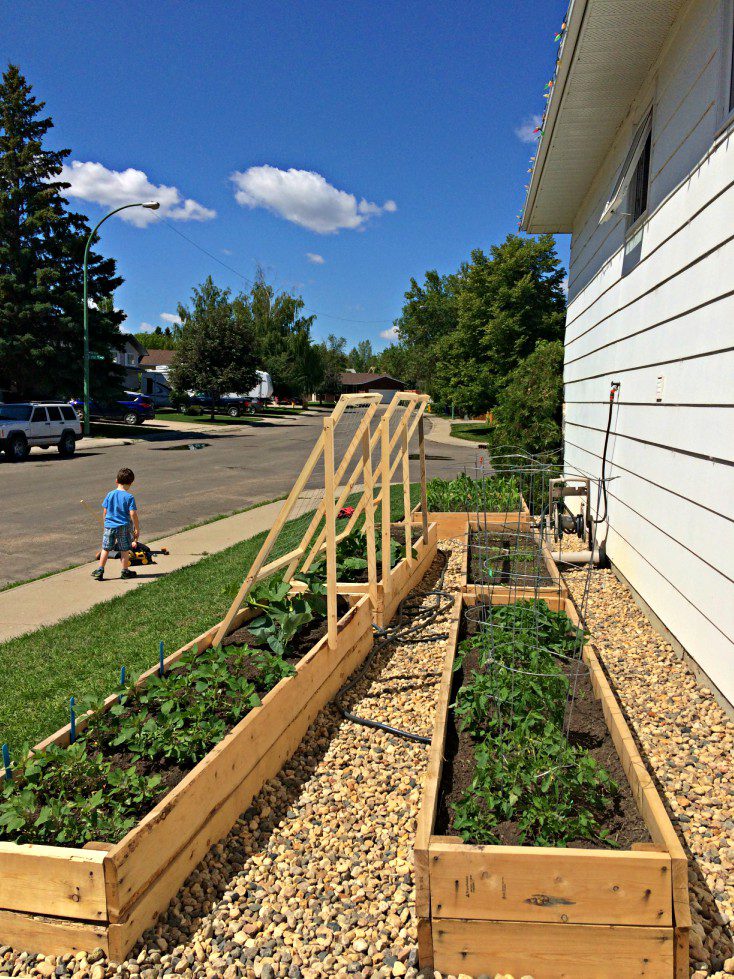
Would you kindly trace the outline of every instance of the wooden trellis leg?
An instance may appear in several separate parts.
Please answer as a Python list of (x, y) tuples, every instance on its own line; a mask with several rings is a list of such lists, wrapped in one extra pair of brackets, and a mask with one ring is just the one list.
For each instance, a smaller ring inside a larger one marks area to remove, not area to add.
[(428, 515), (427, 494), (426, 471), (425, 441), (424, 436), (424, 417), (422, 413), (418, 423), (418, 436), (420, 468), (420, 487), (421, 497), (420, 504), (422, 516), (422, 542), (427, 545), (428, 537)]
[(404, 507), (405, 546), (409, 569), (413, 567), (415, 563), (412, 544), (412, 526), (411, 507), (409, 453), (408, 431), (406, 425), (403, 429), (401, 441), (402, 459), (402, 472)]
[(338, 613), (337, 615), (336, 532), (334, 446), (334, 427), (332, 418), (326, 418), (323, 422), (324, 466), (324, 506), (326, 541), (327, 603), (327, 632), (329, 649), (336, 649)]
[(362, 438), (363, 470), (365, 510), (365, 531), (367, 547), (368, 579), (370, 598), (373, 610), (377, 609), (378, 594), (377, 583), (376, 556), (375, 524), (374, 517), (374, 487), (371, 451), (371, 441), (369, 429), (363, 432)]
[(391, 590), (391, 563), (390, 558), (391, 524), (390, 444), (389, 417), (384, 417), (381, 423), (381, 520), (382, 561), (383, 600), (386, 606)]

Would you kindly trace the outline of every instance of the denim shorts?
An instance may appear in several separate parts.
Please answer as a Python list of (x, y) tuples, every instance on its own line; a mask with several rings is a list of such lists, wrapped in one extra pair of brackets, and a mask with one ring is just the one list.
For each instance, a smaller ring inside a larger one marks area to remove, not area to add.
[(132, 545), (130, 531), (130, 525), (120, 527), (104, 528), (102, 547), (103, 550), (113, 550), (126, 551), (131, 550)]

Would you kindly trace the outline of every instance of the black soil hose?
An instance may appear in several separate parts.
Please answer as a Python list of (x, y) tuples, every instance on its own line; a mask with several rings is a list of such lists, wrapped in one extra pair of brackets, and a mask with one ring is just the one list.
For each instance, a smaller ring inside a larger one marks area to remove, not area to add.
[(448, 632), (414, 637), (411, 634), (423, 629), (432, 622), (454, 602), (454, 596), (442, 589), (448, 564), (448, 556), (443, 552), (439, 552), (443, 559), (443, 567), (437, 583), (437, 587), (429, 591), (420, 593), (422, 598), (435, 596), (436, 600), (432, 607), (418, 610), (409, 621), (403, 624), (404, 610), (416, 601), (409, 596), (399, 604), (396, 625), (387, 629), (373, 628), (379, 639), (373, 646), (361, 668), (343, 685), (334, 698), (334, 702), (344, 718), (354, 723), (382, 731), (417, 743), (430, 744), (431, 738), (402, 730), (381, 722), (359, 716), (352, 713), (342, 706), (342, 698), (364, 678), (379, 650), (388, 645), (414, 642), (418, 640), (439, 639), (447, 638)]

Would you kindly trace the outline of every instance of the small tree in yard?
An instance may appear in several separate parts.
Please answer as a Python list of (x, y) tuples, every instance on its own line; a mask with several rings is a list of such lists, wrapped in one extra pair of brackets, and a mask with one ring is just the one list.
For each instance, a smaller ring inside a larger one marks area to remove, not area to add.
[(494, 412), (494, 423), (491, 429), (491, 440), (494, 445), (513, 445), (532, 453), (557, 450), (562, 440), (563, 371), (564, 349), (561, 341), (539, 341), (531, 354), (523, 360), (509, 375), (500, 393), (498, 405)]
[(244, 306), (235, 307), (230, 300), (230, 291), (216, 286), (210, 275), (202, 285), (193, 289), (191, 310), (181, 304), (178, 311), (182, 322), (180, 341), (172, 364), (170, 376), (173, 388), (179, 392), (191, 390), (204, 392), (211, 396), (211, 417), (214, 418), (215, 402), (225, 392), (247, 393), (257, 382), (257, 362), (253, 322)]

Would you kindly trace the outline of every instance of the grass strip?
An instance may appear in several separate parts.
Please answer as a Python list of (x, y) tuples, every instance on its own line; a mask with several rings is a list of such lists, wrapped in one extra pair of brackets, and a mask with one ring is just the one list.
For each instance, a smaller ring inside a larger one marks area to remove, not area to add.
[[(156, 662), (159, 640), (164, 642), (167, 655), (220, 621), (236, 594), (265, 537), (264, 532), (128, 593), (114, 598), (70, 618), (0, 644), (0, 742), (7, 742), (16, 758), (24, 745), (31, 746), (67, 722), (70, 695), (84, 701), (103, 697), (118, 684), (121, 665), (125, 665), (128, 677), (135, 676)], [(403, 517), (402, 486), (393, 486), (392, 491), (392, 520)], [(311, 518), (310, 512), (287, 524), (289, 538), (304, 532)], [(414, 503), (418, 498), (418, 487), (413, 487)]]
[(483, 423), (458, 423), (452, 424), (450, 434), (454, 437), (468, 441), (479, 442), (486, 442), (489, 437), (490, 431), (490, 426)]

